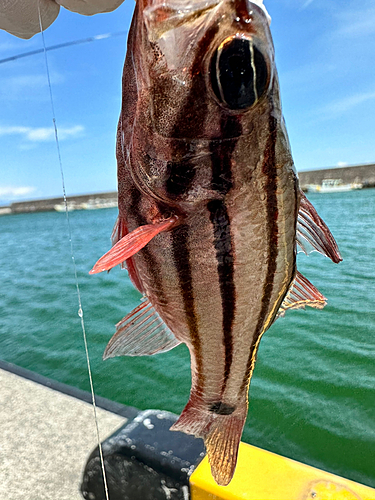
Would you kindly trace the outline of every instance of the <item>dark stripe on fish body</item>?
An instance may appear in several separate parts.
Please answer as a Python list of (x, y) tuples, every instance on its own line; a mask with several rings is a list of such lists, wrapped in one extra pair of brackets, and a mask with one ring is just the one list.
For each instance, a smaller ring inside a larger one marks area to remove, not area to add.
[[(234, 294), (233, 261), (229, 220), (225, 205), (220, 201), (218, 205), (214, 204), (208, 207), (214, 228), (215, 247), (218, 255), (218, 268), (224, 316), (223, 324), (225, 353), (225, 375), (224, 388), (228, 377), (232, 358), (233, 343), (232, 338), (232, 327), (234, 315)], [(210, 45), (219, 27), (216, 25), (209, 29), (199, 43), (191, 71), (191, 75), (193, 79), (192, 86), (173, 129), (172, 134), (173, 138), (193, 138), (200, 137), (204, 131), (208, 109), (207, 104), (202, 96), (208, 95), (204, 77), (202, 63)], [(191, 338), (197, 362), (198, 386), (203, 389), (203, 374), (200, 342), (193, 291), (190, 258), (187, 240), (188, 236), (188, 227), (183, 225), (173, 230), (173, 254), (179, 278), (179, 284), (189, 328)], [(227, 146), (219, 141), (212, 141), (211, 149), (213, 170), (212, 179), (212, 188), (224, 195), (229, 191), (232, 186), (230, 163), (231, 156), (236, 142), (228, 141)], [(194, 163), (187, 160), (182, 160), (168, 163), (169, 175), (167, 183), (167, 192), (173, 196), (179, 196), (185, 194), (193, 184), (196, 171)], [(222, 121), (221, 127), (224, 137), (236, 136), (239, 123), (235, 118), (227, 116)], [(183, 157), (186, 147), (182, 144), (180, 150), (176, 149), (172, 152), (174, 157)], [(222, 227), (224, 222), (224, 237), (222, 242), (223, 231)], [(229, 285), (225, 292), (225, 284)]]
[(231, 166), (232, 155), (238, 140), (242, 132), (242, 127), (237, 116), (223, 115), (221, 119), (220, 128), (222, 140), (218, 141), (211, 141), (210, 146), (212, 166), (212, 173), (211, 188), (219, 192), (220, 194), (225, 195), (229, 192), (233, 185), (233, 182)]
[(261, 335), (270, 305), (271, 296), (273, 288), (274, 278), (277, 269), (278, 241), (278, 228), (277, 224), (278, 216), (278, 208), (276, 191), (277, 187), (276, 159), (277, 119), (270, 113), (269, 122), (269, 135), (264, 154), (264, 161), (262, 167), (263, 174), (266, 175), (267, 181), (265, 188), (267, 200), (267, 238), (269, 251), (268, 255), (267, 270), (267, 274), (263, 290), (262, 305), (255, 331), (255, 335), (250, 348), (250, 353), (247, 365), (246, 373), (241, 386), (241, 391), (245, 389), (248, 383), (252, 370), (253, 358), (257, 355), (255, 351), (260, 334)]
[(140, 213), (141, 195), (140, 191), (134, 186), (132, 186), (130, 196), (129, 215), (134, 219), (137, 226), (145, 225), (149, 224), (145, 217)]
[(203, 375), (201, 348), (195, 304), (190, 257), (188, 246), (188, 242), (189, 230), (187, 225), (183, 224), (175, 228), (172, 232), (172, 245), (174, 261), (177, 270), (179, 281), (180, 292), (182, 296), (185, 312), (194, 353), (196, 358), (197, 368), (198, 383), (197, 392), (202, 392), (204, 382)]
[[(204, 129), (208, 111), (208, 106), (206, 100), (201, 98), (205, 96), (209, 99), (205, 80), (203, 74), (203, 69), (202, 64), (210, 43), (218, 30), (218, 26), (214, 25), (199, 42), (196, 51), (196, 55), (192, 65), (191, 73), (192, 79), (192, 85), (178, 116), (171, 135), (173, 138), (190, 139), (195, 139), (202, 136)], [(174, 157), (181, 160), (172, 161), (168, 162), (167, 169), (169, 175), (166, 185), (167, 192), (172, 198), (180, 196), (186, 193), (192, 185), (196, 172), (196, 165), (192, 162), (183, 158), (186, 153), (185, 144), (181, 143), (181, 147), (176, 146), (172, 152)], [(194, 150), (189, 152), (194, 158)]]
[[(224, 392), (229, 375), (233, 357), (233, 337), (232, 333), (236, 306), (236, 293), (234, 279), (234, 256), (229, 216), (224, 200), (213, 200), (208, 203), (207, 207), (210, 213), (210, 220), (213, 226), (215, 248), (222, 306), (223, 324), (223, 341), (225, 352), (224, 381), (223, 379), (222, 393)], [(238, 140), (234, 139), (225, 141), (213, 141), (210, 145), (212, 164), (212, 173), (211, 188), (223, 196), (227, 195), (233, 185), (231, 165), (232, 155)], [(237, 137), (241, 136), (242, 128), (237, 117), (227, 115), (222, 117), (221, 124), (221, 134), (224, 139), (233, 133)]]
[(168, 178), (166, 184), (167, 193), (173, 198), (180, 196), (184, 194), (188, 191), (192, 184), (195, 176), (196, 170), (194, 163), (193, 163), (188, 160), (185, 160), (180, 162), (174, 161), (169, 161), (167, 164), (167, 170)]
[[(299, 182), (297, 175), (293, 173), (294, 177), (294, 181), (295, 203), (294, 211), (295, 231), (295, 235), (297, 231), (298, 214), (299, 212), (300, 199), (300, 195)], [(295, 259), (294, 257), (293, 270), (291, 277), (291, 280), (288, 288), (288, 292), (296, 276), (297, 272), (297, 264), (296, 260), (297, 248), (297, 241), (295, 241), (294, 253)]]
[(217, 267), (218, 271), (222, 308), (223, 320), (222, 324), (223, 332), (223, 342), (225, 350), (225, 357), (224, 378), (222, 392), (224, 391), (229, 376), (233, 353), (233, 342), (232, 331), (235, 312), (235, 296), (234, 273), (234, 260), (231, 237), (229, 216), (225, 204), (220, 200), (214, 200), (208, 203), (207, 207), (210, 213), (210, 218), (214, 231), (214, 244), (216, 251)]
[[(209, 29), (200, 41), (196, 49), (196, 55), (192, 66), (191, 73), (193, 80), (190, 91), (175, 123), (171, 134), (173, 138), (194, 139), (202, 135), (207, 117), (207, 103), (201, 98), (207, 94), (206, 84), (202, 72), (202, 64), (210, 43), (220, 26), (216, 25)], [(198, 393), (203, 391), (204, 380), (201, 349), (192, 280), (192, 274), (188, 241), (188, 226), (183, 224), (172, 231), (172, 248), (175, 264), (179, 279), (179, 287), (183, 302), (192, 344), (197, 364), (198, 387), (196, 389)], [(189, 160), (182, 160), (185, 152), (185, 145), (181, 143), (181, 147), (172, 151), (172, 157), (181, 158), (181, 160), (168, 163), (169, 177), (166, 184), (167, 192), (173, 197), (185, 194), (193, 184), (196, 171), (194, 163), (190, 163)]]

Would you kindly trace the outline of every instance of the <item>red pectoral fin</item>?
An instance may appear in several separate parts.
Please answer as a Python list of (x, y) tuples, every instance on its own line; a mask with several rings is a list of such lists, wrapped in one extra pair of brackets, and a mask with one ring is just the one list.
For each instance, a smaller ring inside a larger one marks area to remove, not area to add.
[(89, 273), (90, 275), (108, 270), (130, 258), (145, 246), (158, 234), (164, 231), (170, 230), (177, 222), (177, 216), (174, 216), (169, 219), (152, 224), (141, 226), (125, 236), (112, 247), (113, 248), (100, 258)]

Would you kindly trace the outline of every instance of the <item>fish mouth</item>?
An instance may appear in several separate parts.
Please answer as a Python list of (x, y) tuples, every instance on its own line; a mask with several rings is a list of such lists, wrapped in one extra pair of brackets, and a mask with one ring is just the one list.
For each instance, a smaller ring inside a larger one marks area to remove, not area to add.
[(211, 57), (209, 65), (210, 85), (214, 95), (219, 104), (232, 111), (246, 111), (253, 107), (267, 92), (270, 82), (270, 73), (267, 59), (257, 45), (253, 38), (245, 35), (234, 35), (226, 38), (221, 42), (213, 53)]

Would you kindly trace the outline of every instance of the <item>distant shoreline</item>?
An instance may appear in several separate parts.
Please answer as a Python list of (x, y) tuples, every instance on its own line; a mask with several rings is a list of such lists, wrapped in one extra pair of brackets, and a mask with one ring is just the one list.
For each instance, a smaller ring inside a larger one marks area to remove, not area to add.
[[(375, 164), (341, 167), (323, 169), (298, 172), (301, 189), (306, 190), (307, 186), (312, 184), (321, 185), (323, 180), (328, 179), (339, 179), (344, 183), (360, 183), (365, 188), (375, 187)], [(6, 206), (0, 206), (0, 215), (24, 213), (28, 213), (52, 211), (65, 211), (65, 206), (63, 197), (14, 202)], [(71, 196), (67, 197), (67, 203), (70, 211), (75, 210), (92, 209), (113, 207), (117, 206), (117, 191)]]
[[(65, 203), (63, 197), (54, 197), (56, 198), (39, 199), (26, 201), (14, 202), (7, 206), (0, 206), (0, 215), (41, 212), (56, 211), (61, 212), (65, 211)], [(67, 204), (69, 211), (78, 210), (90, 210), (94, 209), (116, 207), (117, 205), (117, 191), (110, 192), (71, 196), (67, 197)]]
[(370, 188), (375, 187), (375, 164), (365, 164), (363, 165), (351, 166), (331, 168), (327, 168), (318, 170), (311, 170), (298, 172), (301, 188), (304, 189), (309, 185), (321, 185), (324, 180), (331, 179), (341, 180), (343, 184), (362, 184), (363, 188)]

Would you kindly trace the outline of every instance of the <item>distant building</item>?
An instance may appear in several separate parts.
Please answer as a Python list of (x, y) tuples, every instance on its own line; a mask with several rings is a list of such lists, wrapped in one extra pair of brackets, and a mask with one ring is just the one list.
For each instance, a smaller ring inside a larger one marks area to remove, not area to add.
[(366, 164), (368, 165), (363, 165), (343, 167), (331, 168), (298, 172), (301, 187), (304, 189), (307, 185), (316, 184), (321, 185), (323, 180), (328, 179), (341, 179), (344, 184), (358, 183), (362, 184), (364, 188), (369, 187), (375, 187), (375, 164)]

